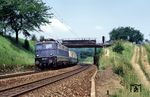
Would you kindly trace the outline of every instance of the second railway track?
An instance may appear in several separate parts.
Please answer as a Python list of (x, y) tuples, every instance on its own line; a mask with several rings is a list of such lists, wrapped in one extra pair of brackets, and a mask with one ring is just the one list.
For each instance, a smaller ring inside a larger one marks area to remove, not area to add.
[(41, 87), (44, 87), (45, 86), (61, 80), (69, 77), (79, 73), (85, 70), (91, 66), (89, 65), (85, 66), (81, 66), (81, 67), (71, 71), (67, 72), (57, 75), (51, 77), (47, 77), (47, 78), (39, 80), (29, 83), (21, 85), (11, 88), (6, 89), (1, 91), (0, 92), (1, 97), (15, 97), (26, 93), (32, 91)]
[(0, 75), (0, 79), (3, 79), (8, 78), (21, 76), (33, 74), (38, 73), (40, 73), (40, 71), (26, 71), (28, 72), (23, 72), (10, 74)]

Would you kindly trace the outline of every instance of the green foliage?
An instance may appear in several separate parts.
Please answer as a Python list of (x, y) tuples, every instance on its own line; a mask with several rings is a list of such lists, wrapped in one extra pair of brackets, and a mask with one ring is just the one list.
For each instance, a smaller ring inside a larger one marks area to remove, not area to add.
[(40, 41), (44, 41), (45, 39), (45, 37), (44, 36), (40, 36)]
[(118, 66), (114, 68), (113, 67), (113, 71), (117, 74), (123, 77), (124, 73), (123, 67), (122, 66)]
[[(92, 48), (71, 48), (69, 49), (75, 51), (78, 55), (79, 63), (84, 63), (93, 64), (93, 57), (94, 49)], [(101, 49), (97, 49), (97, 53), (101, 52)]]
[(79, 63), (84, 64), (93, 64), (93, 57), (87, 57), (85, 58), (81, 58), (79, 59)]
[(122, 53), (124, 49), (123, 44), (122, 46), (121, 42), (117, 42), (113, 48), (113, 51), (118, 53), (122, 54)]
[(87, 51), (82, 51), (81, 53), (80, 51), (80, 56), (81, 58), (85, 58), (93, 56), (93, 52)]
[(142, 51), (142, 47), (140, 45), (140, 50), (139, 54), (140, 52), (138, 63), (139, 64), (141, 69), (145, 75), (148, 80), (150, 81), (150, 76), (149, 75), (145, 70), (145, 68), (142, 62), (142, 57), (141, 59), (142, 55), (141, 57)]
[(136, 93), (134, 93), (130, 92), (130, 84), (139, 84), (141, 83), (138, 78), (136, 73), (134, 71), (130, 62), (131, 62), (131, 59), (134, 51), (134, 47), (133, 44), (132, 44), (128, 42), (125, 42), (121, 45), (123, 45), (124, 49), (122, 53), (123, 54), (119, 54), (112, 51), (112, 47), (109, 48), (110, 54), (109, 59), (105, 59), (105, 57), (100, 58), (100, 62), (102, 62), (103, 68), (107, 67), (108, 65), (112, 65), (114, 72), (121, 76), (122, 79), (121, 84), (122, 85), (124, 86), (124, 89), (120, 90), (114, 94), (109, 97), (148, 97), (150, 96), (150, 92), (148, 90), (147, 91), (143, 85), (142, 88), (142, 92)]
[(30, 45), (28, 40), (26, 38), (24, 41), (24, 45), (23, 46), (26, 50), (30, 50)]
[(113, 40), (121, 40), (119, 39), (127, 40), (131, 42), (135, 42), (138, 43), (142, 42), (144, 38), (143, 39), (143, 34), (138, 30), (133, 29), (135, 28), (129, 27), (121, 27), (114, 29), (109, 33), (110, 35), (110, 39)]
[(37, 41), (37, 38), (35, 34), (33, 36), (32, 34), (31, 40), (33, 41)]
[(2, 31), (5, 26), (8, 30), (8, 27), (11, 31), (16, 33), (16, 40), (18, 43), (18, 35), (20, 31), (22, 33), (26, 36), (30, 35), (29, 32), (31, 31), (40, 29), (40, 26), (41, 24), (50, 23), (49, 21), (49, 17), (50, 19), (52, 15), (51, 12), (49, 15), (48, 10), (51, 9), (47, 6), (40, 0), (1, 0), (0, 3), (0, 24), (2, 27)]
[(19, 68), (25, 68), (31, 65), (32, 64), (34, 64), (34, 52), (33, 54), (34, 47), (34, 43), (30, 41), (31, 47), (32, 50), (27, 50), (22, 47), (24, 41), (23, 39), (19, 39), (19, 43), (17, 44), (15, 43), (15, 39), (13, 38), (8, 37), (4, 37), (0, 36), (0, 71), (5, 70), (11, 70)]
[(148, 43), (144, 45), (145, 48), (148, 53), (147, 52), (149, 64), (150, 64), (150, 44)]

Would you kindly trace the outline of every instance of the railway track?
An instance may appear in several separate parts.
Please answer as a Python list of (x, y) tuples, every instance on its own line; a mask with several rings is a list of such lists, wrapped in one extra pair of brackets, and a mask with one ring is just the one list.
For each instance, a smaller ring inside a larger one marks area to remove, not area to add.
[(47, 77), (47, 78), (36, 81), (21, 85), (11, 88), (8, 88), (0, 91), (0, 96), (3, 97), (14, 97), (19, 96), (26, 93), (37, 89), (53, 83), (69, 77), (70, 77), (83, 71), (90, 67), (90, 65), (86, 65), (88, 66), (81, 66), (81, 67), (74, 70), (70, 71), (57, 75), (51, 77)]
[(39, 73), (41, 71), (26, 71), (28, 72), (23, 72), (10, 74), (0, 75), (0, 79), (10, 78), (15, 77), (21, 76), (28, 75), (36, 73)]

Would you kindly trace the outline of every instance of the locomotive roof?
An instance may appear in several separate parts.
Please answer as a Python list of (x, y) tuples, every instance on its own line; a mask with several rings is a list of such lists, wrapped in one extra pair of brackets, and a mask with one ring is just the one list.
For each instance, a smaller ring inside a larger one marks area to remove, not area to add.
[(57, 41), (40, 41), (35, 44), (39, 44), (52, 43), (60, 43)]

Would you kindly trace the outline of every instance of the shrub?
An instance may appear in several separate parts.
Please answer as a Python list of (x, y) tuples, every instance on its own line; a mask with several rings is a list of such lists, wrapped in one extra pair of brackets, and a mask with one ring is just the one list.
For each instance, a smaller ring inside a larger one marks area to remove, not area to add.
[(122, 54), (122, 53), (124, 49), (123, 45), (119, 42), (117, 42), (115, 46), (114, 45), (113, 50), (114, 52)]
[(30, 50), (30, 45), (28, 40), (26, 38), (23, 45), (23, 46), (26, 50)]
[(44, 36), (40, 36), (40, 41), (44, 41), (45, 39), (45, 37)]
[(119, 66), (113, 68), (113, 71), (117, 74), (123, 77), (124, 73), (123, 67), (119, 65)]
[(37, 39), (36, 35), (32, 35), (31, 40), (33, 41), (37, 41)]

